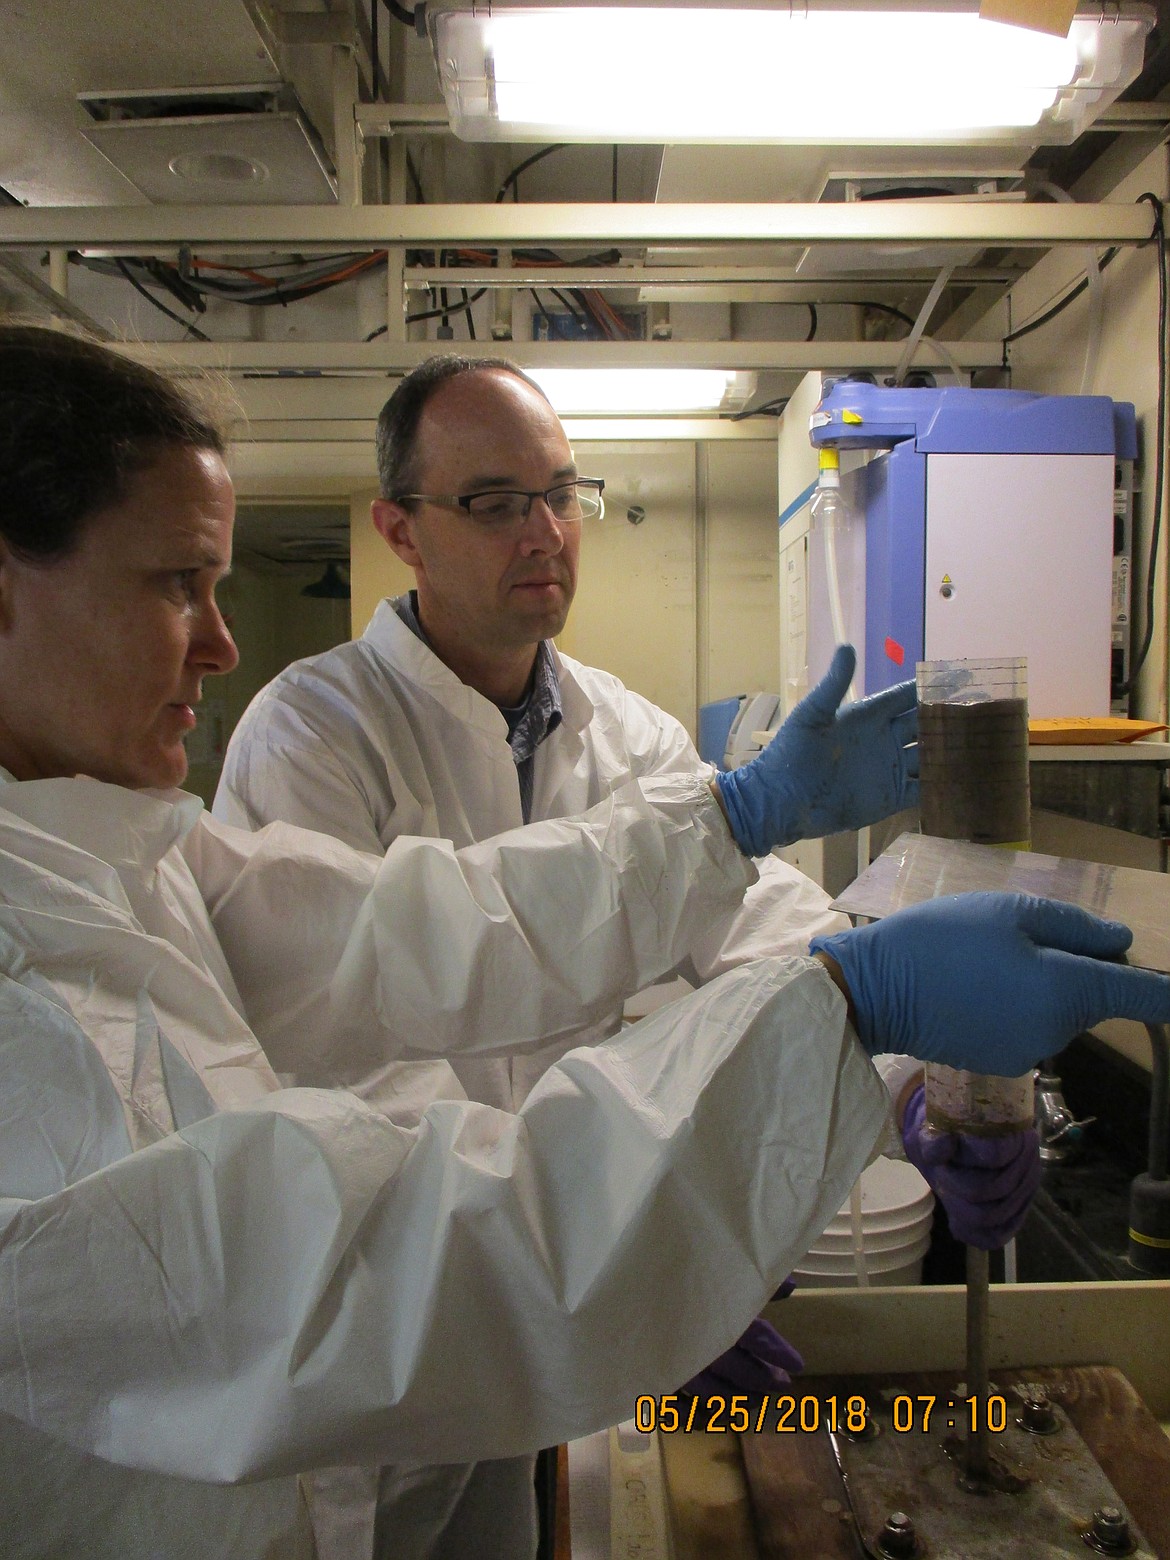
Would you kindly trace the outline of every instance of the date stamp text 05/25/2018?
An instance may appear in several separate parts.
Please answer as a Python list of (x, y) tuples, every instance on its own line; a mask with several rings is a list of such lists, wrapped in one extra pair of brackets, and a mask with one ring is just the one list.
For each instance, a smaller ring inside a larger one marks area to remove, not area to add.
[[(744, 1394), (713, 1394), (701, 1397), (673, 1394), (658, 1398), (640, 1395), (635, 1402), (634, 1422), (641, 1432), (718, 1434), (735, 1433), (812, 1434), (825, 1427), (832, 1432), (858, 1436), (874, 1425), (867, 1399), (857, 1394), (848, 1397), (786, 1394), (751, 1396)], [(964, 1398), (939, 1397), (935, 1394), (898, 1394), (888, 1400), (888, 1422), (875, 1427), (899, 1434), (929, 1434), (940, 1419), (946, 1429), (1004, 1431), (1008, 1421), (1007, 1401), (1001, 1394)]]

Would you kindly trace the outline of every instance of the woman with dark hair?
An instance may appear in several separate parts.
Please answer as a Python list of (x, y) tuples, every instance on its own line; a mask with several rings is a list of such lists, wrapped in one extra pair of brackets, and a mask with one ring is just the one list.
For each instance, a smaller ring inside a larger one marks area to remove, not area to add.
[[(570, 1052), (513, 1115), (468, 1103), (438, 1057), (491, 1044), (508, 1051), (567, 1031), (672, 967), (699, 927), (733, 908), (753, 876), (709, 787), (691, 777), (643, 782), (580, 818), (533, 826), (459, 852), (438, 840), (398, 839), (383, 860), (283, 824), (246, 835), (206, 819), (197, 800), (176, 790), (203, 680), (236, 662), (214, 591), (230, 564), (233, 500), (218, 432), (171, 382), (108, 348), (34, 327), (0, 326), (0, 1347), (0, 1498), (4, 1555), (275, 1557), (312, 1553), (297, 1474), (334, 1463), (466, 1462), (527, 1452), (628, 1416), (636, 1394), (667, 1392), (733, 1341), (837, 1208), (886, 1127), (886, 1098), (866, 1053), (893, 1048), (1016, 1073), (1104, 1015), (1170, 1019), (1170, 981), (1103, 962), (1127, 944), (1125, 928), (1009, 895), (940, 903), (831, 940), (818, 956), (749, 965), (602, 1046)], [(401, 1060), (429, 1062), (422, 1099), (404, 1067), (402, 1115), (375, 1111), (343, 1089), (281, 1089), (279, 1070), (337, 1083)], [(628, 908), (650, 896), (659, 912), (657, 942), (631, 935)]]
[(4, 612), (30, 631), (5, 635), (0, 703), (0, 762), (17, 781), (80, 773), (125, 786), (178, 786), (187, 775), (183, 739), (194, 724), (202, 676), (230, 671), (237, 661), (234, 644), (214, 604), (214, 586), (230, 565), (234, 499), (223, 459), (225, 440), (219, 427), (174, 381), (70, 334), (31, 327), (4, 327), (0, 371), (0, 462), (4, 496), (0, 510)]

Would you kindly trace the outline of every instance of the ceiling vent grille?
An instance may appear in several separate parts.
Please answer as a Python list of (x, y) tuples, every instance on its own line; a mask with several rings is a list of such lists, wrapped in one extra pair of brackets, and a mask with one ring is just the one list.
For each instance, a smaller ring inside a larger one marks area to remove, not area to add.
[(84, 93), (77, 98), (93, 123), (82, 134), (153, 204), (322, 204), (336, 201), (336, 179), (325, 150), (290, 86), (248, 85)]

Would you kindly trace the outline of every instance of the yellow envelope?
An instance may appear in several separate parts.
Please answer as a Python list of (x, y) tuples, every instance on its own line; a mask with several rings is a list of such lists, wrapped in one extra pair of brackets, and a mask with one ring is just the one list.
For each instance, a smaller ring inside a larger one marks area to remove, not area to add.
[(1033, 719), (1029, 721), (1029, 742), (1038, 745), (1082, 745), (1132, 742), (1138, 739), (1170, 728), (1162, 724), (1119, 717), (1071, 717), (1060, 719)]

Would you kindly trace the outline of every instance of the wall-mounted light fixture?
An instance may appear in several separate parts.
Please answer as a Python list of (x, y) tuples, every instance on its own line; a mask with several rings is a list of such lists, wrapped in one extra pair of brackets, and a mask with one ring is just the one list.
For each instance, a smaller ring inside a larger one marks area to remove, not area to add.
[(305, 586), (300, 593), (302, 597), (333, 600), (350, 599), (351, 593), (347, 567), (336, 559), (326, 561), (324, 573), (319, 579)]
[(750, 373), (715, 370), (681, 369), (653, 369), (525, 368), (525, 372), (539, 384), (560, 416), (587, 414), (605, 416), (640, 414), (657, 416), (688, 413), (740, 412), (755, 390), (756, 376)]
[(748, 1), (619, 5), (610, 0), (578, 0), (552, 5), (529, 0), (427, 0), (424, 14), (453, 131), (463, 139), (512, 141), (912, 143), (963, 140), (1068, 144), (1139, 74), (1155, 13), (1148, 5), (1121, 3), (1080, 9), (1065, 38), (980, 18), (975, 0), (938, 0), (913, 9), (905, 1), (807, 0), (805, 5), (763, 8)]

